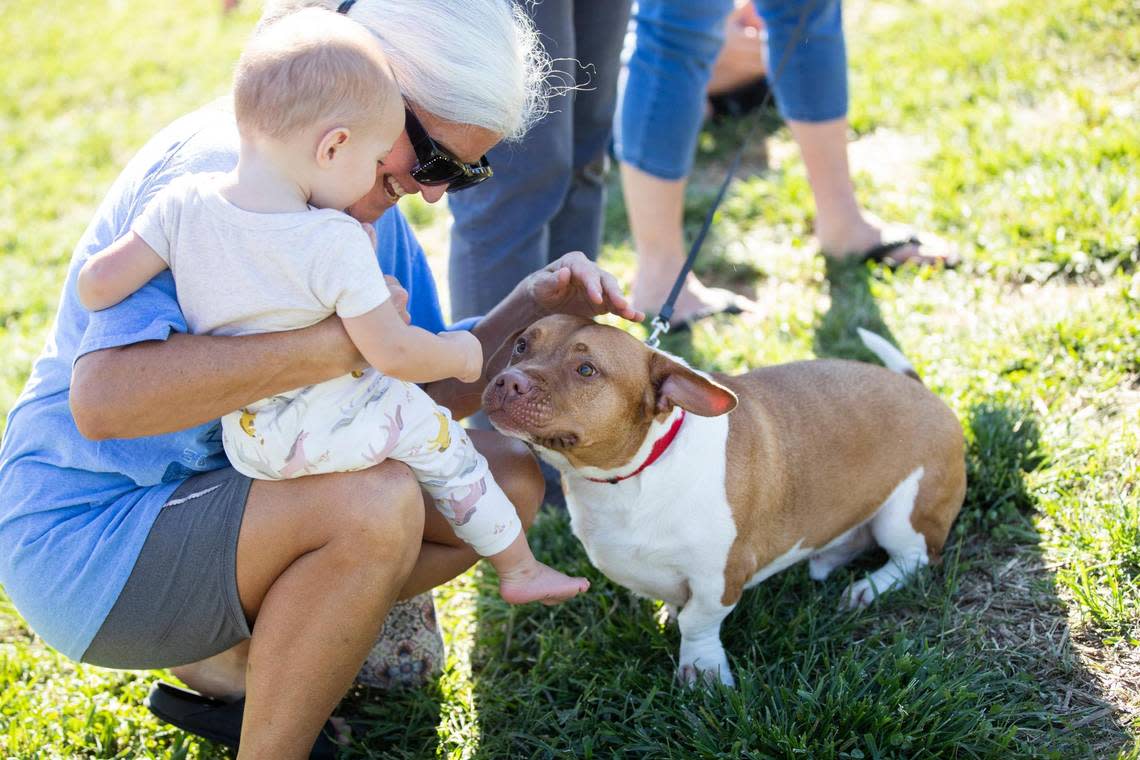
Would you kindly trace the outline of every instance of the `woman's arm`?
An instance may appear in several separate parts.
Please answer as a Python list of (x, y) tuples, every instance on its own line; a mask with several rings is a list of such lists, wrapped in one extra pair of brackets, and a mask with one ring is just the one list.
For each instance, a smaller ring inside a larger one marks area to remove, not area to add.
[(96, 351), (83, 356), (74, 364), (70, 393), (71, 410), (79, 431), (89, 439), (129, 438), (162, 434), (181, 430), (212, 420), (261, 398), (333, 378), (364, 367), (363, 360), (335, 316), (302, 330), (236, 337), (175, 335), (164, 341), (151, 341)]
[[(367, 365), (337, 318), (331, 317), (314, 326), (295, 331), (236, 337), (173, 335), (166, 341), (152, 341), (87, 353), (74, 365), (70, 395), (71, 410), (81, 433), (91, 439), (128, 438), (162, 434), (192, 427), (274, 394), (337, 377)], [(571, 252), (522, 281), (509, 296), (480, 321), (472, 331), (482, 344), (486, 364), (502, 343), (516, 331), (549, 314), (564, 313), (591, 316), (610, 312), (635, 321), (645, 317), (629, 305), (615, 279), (579, 252)], [(424, 388), (436, 401), (448, 407), (456, 418), (466, 417), (480, 407), (482, 390), (489, 379), (485, 374), (474, 384), (452, 379), (434, 382)], [(394, 302), (403, 319), (407, 294), (388, 280)]]
[[(215, 419), (250, 403), (278, 393), (331, 379), (367, 366), (335, 315), (307, 328), (286, 332), (233, 337), (174, 334), (164, 341), (149, 341), (84, 354), (74, 365), (70, 393), (71, 412), (81, 433), (90, 439), (129, 438), (162, 434), (184, 429)], [(407, 321), (408, 292), (393, 278), (386, 277), (391, 301), (401, 319)]]

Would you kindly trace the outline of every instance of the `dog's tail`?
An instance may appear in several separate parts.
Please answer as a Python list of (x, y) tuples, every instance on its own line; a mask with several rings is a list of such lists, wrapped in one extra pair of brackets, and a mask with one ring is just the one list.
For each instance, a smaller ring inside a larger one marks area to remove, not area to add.
[(920, 377), (909, 361), (896, 347), (880, 336), (861, 327), (856, 329), (864, 345), (881, 360), (888, 369), (922, 382)]

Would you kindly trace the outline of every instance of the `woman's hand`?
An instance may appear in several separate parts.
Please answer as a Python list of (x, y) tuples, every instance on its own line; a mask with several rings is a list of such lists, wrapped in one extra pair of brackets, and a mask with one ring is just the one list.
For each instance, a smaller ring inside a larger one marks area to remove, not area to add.
[(410, 315), (407, 309), (409, 298), (408, 292), (395, 277), (388, 275), (384, 275), (384, 279), (390, 292), (390, 299), (398, 314), (405, 324), (410, 324), (411, 320)]
[(572, 314), (591, 318), (601, 314), (612, 313), (632, 321), (642, 321), (645, 317), (644, 313), (633, 308), (615, 278), (592, 262), (582, 252), (574, 251), (566, 254), (542, 269), (527, 277), (521, 284), (528, 296), (541, 311), (551, 314)]

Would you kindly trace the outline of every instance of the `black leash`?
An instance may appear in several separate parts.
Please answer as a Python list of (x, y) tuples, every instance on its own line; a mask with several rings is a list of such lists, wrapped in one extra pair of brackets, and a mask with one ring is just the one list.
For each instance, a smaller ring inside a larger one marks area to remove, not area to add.
[[(671, 318), (676, 300), (712, 225), (715, 214), (724, 198), (728, 187), (736, 172), (742, 159), (743, 154), (761, 119), (756, 118), (744, 136), (729, 167), (715, 199), (706, 216), (702, 226), (690, 249), (687, 257), (668, 297), (656, 316), (651, 321), (652, 331), (645, 343), (655, 349), (660, 341), (660, 336), (669, 332)], [(811, 0), (802, 9), (797, 25), (784, 50), (771, 81), (775, 81), (783, 70), (795, 45), (799, 44), (809, 12), (815, 1)], [(773, 87), (769, 88), (757, 110), (761, 111), (770, 105), (773, 95)]]

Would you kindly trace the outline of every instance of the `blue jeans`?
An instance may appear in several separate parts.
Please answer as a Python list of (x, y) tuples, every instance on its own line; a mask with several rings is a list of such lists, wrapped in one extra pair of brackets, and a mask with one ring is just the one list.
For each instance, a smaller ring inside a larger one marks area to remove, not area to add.
[(451, 236), (449, 280), (452, 320), (483, 314), (504, 298), (523, 278), (570, 250), (580, 250), (595, 259), (600, 250), (605, 192), (604, 177), (615, 106), (621, 47), (628, 20), (630, 0), (550, 0), (527, 5), (546, 49), (562, 77), (553, 83), (575, 83), (585, 88), (552, 98), (549, 113), (519, 142), (498, 145), (487, 154), (495, 173), (491, 180), (477, 187), (447, 196), (454, 220)]
[[(733, 6), (732, 0), (639, 0), (635, 18), (634, 40), (620, 86), (618, 113), (615, 123), (615, 151), (620, 161), (660, 178), (676, 181), (690, 172), (704, 110), (705, 92), (714, 62), (722, 44), (724, 20)], [(778, 107), (785, 119), (807, 122), (831, 121), (847, 114), (846, 52), (842, 26), (841, 0), (756, 0), (757, 9), (765, 22), (768, 33), (770, 80)], [(806, 10), (805, 25), (781, 62)]]

